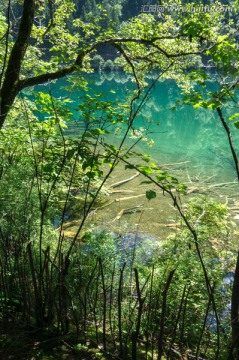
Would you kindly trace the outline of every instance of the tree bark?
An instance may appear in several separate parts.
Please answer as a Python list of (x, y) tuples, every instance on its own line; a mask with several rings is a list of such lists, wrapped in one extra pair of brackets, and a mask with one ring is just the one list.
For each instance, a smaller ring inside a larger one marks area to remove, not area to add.
[(15, 42), (11, 51), (6, 70), (2, 87), (0, 91), (0, 128), (1, 128), (10, 109), (19, 91), (18, 84), (19, 86), (19, 77), (23, 60), (28, 46), (33, 24), (34, 20), (35, 8), (35, 0), (24, 0), (23, 9), (22, 15), (19, 27), (17, 38)]

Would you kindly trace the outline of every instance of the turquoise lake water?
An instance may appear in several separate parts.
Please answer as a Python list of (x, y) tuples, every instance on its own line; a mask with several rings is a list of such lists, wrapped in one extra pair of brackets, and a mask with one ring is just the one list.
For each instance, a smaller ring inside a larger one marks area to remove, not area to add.
[[(141, 128), (149, 129), (146, 135), (148, 141), (153, 141), (154, 145), (150, 147), (147, 142), (140, 141), (135, 148), (138, 152), (150, 154), (154, 162), (187, 186), (189, 195), (181, 199), (182, 203), (187, 202), (188, 197), (202, 195), (210, 198), (214, 198), (230, 206), (238, 207), (237, 199), (238, 193), (238, 183), (226, 133), (222, 126), (215, 110), (195, 109), (191, 106), (185, 105), (171, 110), (177, 101), (182, 100), (181, 89), (171, 80), (156, 82), (139, 115), (135, 119), (133, 126), (137, 131)], [(170, 197), (164, 196), (159, 189), (151, 184), (145, 185), (143, 176), (138, 176), (132, 181), (128, 182), (122, 186), (118, 193), (111, 192), (106, 200), (109, 204), (101, 210), (93, 211), (89, 217), (89, 224), (94, 224), (94, 228), (104, 229), (118, 233), (126, 233), (146, 234), (163, 238), (172, 232), (171, 228), (164, 225), (178, 223), (178, 215), (173, 206)], [(96, 75), (91, 75), (87, 77), (89, 84), (88, 94), (93, 95), (103, 92), (102, 100), (115, 100), (115, 106), (129, 96), (129, 89), (136, 88), (134, 84), (123, 77), (116, 80), (103, 79)], [(83, 114), (78, 107), (82, 100), (78, 99), (79, 95), (83, 98), (86, 94), (78, 89), (67, 92), (60, 87), (67, 84), (64, 80), (50, 84), (52, 93), (57, 98), (68, 96), (74, 101), (71, 106), (73, 113), (73, 121), (68, 124), (68, 135), (81, 135), (83, 131), (82, 125), (84, 121)], [(106, 185), (109, 190), (112, 184), (130, 177), (135, 174), (135, 170), (125, 170), (124, 165), (119, 165), (112, 173)], [(109, 126), (110, 134), (105, 138), (109, 143), (116, 146), (121, 142), (126, 126), (123, 125), (120, 132), (120, 124)], [(230, 122), (235, 149), (239, 152), (239, 131)], [(145, 195), (148, 190), (153, 190), (157, 192), (157, 197), (149, 201)], [(234, 113), (237, 109), (223, 108), (223, 113), (226, 119)], [(134, 144), (135, 139), (127, 138), (126, 148)], [(208, 89), (215, 89), (216, 84), (212, 82), (208, 84)], [(38, 90), (47, 92), (47, 86), (40, 86)], [(122, 216), (122, 209), (133, 209)], [(67, 230), (74, 232), (74, 227)], [(133, 157), (132, 162), (138, 161)], [(114, 89), (114, 94), (110, 91)]]
[[(145, 136), (150, 143), (153, 142), (154, 146), (148, 146), (147, 142), (141, 141), (136, 148), (144, 153), (149, 153), (157, 164), (183, 163), (181, 169), (181, 174), (184, 181), (197, 179), (197, 180), (211, 177), (213, 182), (221, 182), (234, 181), (236, 177), (235, 171), (226, 133), (221, 124), (218, 116), (216, 110), (195, 109), (187, 104), (172, 110), (171, 109), (182, 97), (180, 88), (171, 80), (156, 82), (148, 98), (139, 115), (134, 122), (135, 129), (145, 128), (149, 130)], [(90, 83), (89, 88), (89, 93), (93, 95), (94, 91), (104, 93), (103, 100), (125, 100), (129, 94), (129, 89), (136, 88), (132, 82), (122, 79), (118, 78), (119, 81), (103, 79), (98, 76), (92, 74), (87, 77)], [(118, 125), (111, 128), (111, 135), (108, 140), (114, 144), (120, 143), (124, 128), (120, 133)], [(61, 89), (62, 81), (51, 85), (53, 93), (56, 97), (62, 96)], [(239, 150), (239, 131), (231, 124), (235, 148)], [(74, 111), (74, 116), (76, 121), (82, 121), (81, 112)], [(77, 92), (71, 93), (71, 98), (77, 101)], [(211, 90), (217, 85), (212, 83), (208, 85)], [(80, 131), (75, 126), (74, 133)], [(111, 90), (115, 90), (115, 94), (111, 94)], [(134, 141), (129, 139), (129, 145)], [(228, 109), (224, 113), (228, 115)], [(72, 106), (75, 108), (76, 104)]]

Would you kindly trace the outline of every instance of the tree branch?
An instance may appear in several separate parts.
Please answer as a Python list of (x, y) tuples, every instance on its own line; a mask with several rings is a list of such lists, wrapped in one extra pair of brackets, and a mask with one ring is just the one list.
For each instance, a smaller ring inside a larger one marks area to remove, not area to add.
[(234, 147), (232, 139), (232, 135), (229, 127), (227, 124), (225, 119), (222, 113), (222, 111), (220, 107), (216, 107), (218, 108), (216, 109), (222, 124), (227, 134), (228, 138), (229, 144), (233, 158), (237, 175), (238, 181), (239, 179), (239, 164), (238, 159), (235, 148)]
[[(136, 38), (122, 38), (108, 39), (95, 42), (88, 47), (85, 51), (81, 51), (73, 64), (60, 69), (54, 72), (50, 73), (46, 73), (30, 78), (19, 81), (17, 87), (18, 91), (28, 87), (40, 84), (46, 82), (50, 80), (54, 80), (62, 78), (72, 73), (82, 66), (82, 63), (85, 56), (90, 53), (94, 50), (103, 45), (111, 45), (119, 50), (119, 44), (130, 43), (137, 43), (141, 44), (150, 45), (163, 55), (168, 58), (172, 58), (183, 57), (191, 55), (197, 55), (201, 54), (203, 50), (196, 52), (192, 51), (192, 52), (171, 53), (167, 53), (165, 50), (153, 42), (160, 39), (168, 39), (163, 37), (161, 38), (155, 38), (151, 40)], [(121, 54), (123, 51), (121, 47)]]
[(31, 33), (34, 19), (35, 9), (35, 0), (24, 0), (23, 9), (22, 15), (19, 27), (17, 38), (11, 51), (6, 70), (2, 87), (1, 92), (1, 102), (0, 125), (0, 129), (2, 126), (5, 118), (19, 91), (18, 85), (21, 67), (28, 46), (29, 40)]
[[(17, 39), (11, 52), (7, 68), (5, 74), (4, 82), (1, 90), (2, 94), (1, 110), (0, 115), (0, 128), (1, 128), (10, 109), (18, 93), (24, 88), (44, 83), (50, 80), (54, 80), (62, 78), (81, 68), (85, 56), (102, 45), (110, 45), (119, 49), (119, 46), (128, 43), (150, 46), (168, 59), (184, 57), (191, 55), (199, 55), (206, 50), (202, 49), (197, 51), (188, 51), (176, 53), (169, 53), (156, 42), (163, 40), (175, 40), (179, 37), (169, 36), (155, 37), (151, 39), (131, 38), (127, 38), (119, 37), (96, 41), (83, 50), (81, 50), (73, 63), (53, 72), (49, 72), (36, 76), (25, 79), (19, 80), (21, 67), (28, 46), (34, 19), (35, 7), (35, 0), (24, 0), (23, 11), (22, 15)], [(120, 46), (121, 53), (127, 60), (125, 51)]]

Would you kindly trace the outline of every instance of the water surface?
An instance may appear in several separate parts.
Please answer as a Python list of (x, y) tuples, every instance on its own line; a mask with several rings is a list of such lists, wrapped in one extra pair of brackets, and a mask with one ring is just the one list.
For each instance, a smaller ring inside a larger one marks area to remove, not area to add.
[[(187, 104), (172, 109), (178, 101), (182, 100), (181, 90), (172, 80), (156, 82), (145, 103), (135, 120), (133, 126), (135, 130), (146, 129), (144, 135), (148, 139), (137, 144), (135, 150), (151, 155), (153, 161), (160, 167), (172, 174), (187, 185), (191, 196), (202, 194), (208, 197), (213, 197), (229, 205), (235, 205), (238, 188), (235, 170), (226, 134), (215, 110), (201, 109), (195, 109)], [(100, 228), (106, 228), (111, 231), (127, 231), (164, 236), (177, 227), (178, 215), (168, 197), (162, 195), (155, 186), (142, 184), (143, 177), (139, 176), (132, 181), (120, 187), (119, 192), (111, 194), (109, 198), (110, 205), (100, 211), (92, 212), (89, 217), (89, 222)], [(89, 94), (94, 97), (94, 93), (102, 92), (104, 100), (126, 101), (131, 91), (136, 85), (129, 81), (125, 81), (123, 76), (118, 81), (103, 79), (96, 75), (89, 75)], [(73, 107), (74, 121), (69, 127), (69, 132), (73, 130), (74, 134), (82, 133), (82, 113), (77, 107), (79, 93), (75, 92), (70, 95), (76, 102)], [(106, 140), (115, 146), (121, 142), (125, 127), (118, 124), (110, 127), (110, 134)], [(125, 171), (124, 165), (120, 165), (113, 173), (107, 184), (109, 185), (129, 177), (136, 172), (132, 170)], [(56, 97), (66, 96), (59, 83), (52, 85), (53, 92)], [(145, 197), (145, 193), (149, 188), (157, 191), (157, 197), (149, 202)], [(238, 149), (239, 131), (230, 124), (236, 150)], [(118, 218), (117, 217), (122, 209), (134, 208), (130, 210)], [(126, 144), (131, 147), (135, 139), (128, 138)], [(231, 109), (223, 109), (225, 117), (229, 116)], [(212, 90), (218, 85), (211, 82), (208, 87)], [(82, 91), (80, 96), (85, 96)], [(182, 200), (187, 202), (187, 197)]]
[[(149, 153), (158, 164), (185, 163), (182, 166), (182, 172), (183, 180), (187, 181), (193, 178), (206, 178), (210, 177), (216, 182), (226, 182), (235, 180), (236, 176), (233, 162), (226, 133), (221, 124), (216, 110), (202, 109), (195, 109), (191, 106), (187, 105), (180, 106), (173, 110), (172, 109), (178, 101), (182, 100), (181, 89), (176, 85), (174, 81), (167, 80), (156, 82), (139, 114), (134, 121), (134, 129), (145, 129), (144, 134), (148, 141), (141, 141), (137, 148), (140, 148), (143, 153)], [(97, 92), (103, 92), (106, 100), (126, 100), (129, 94), (130, 89), (136, 88), (132, 81), (124, 82), (111, 81), (104, 79), (103, 84), (98, 75), (90, 75), (90, 93)], [(121, 140), (122, 136), (116, 124), (111, 130), (111, 141), (114, 143)], [(239, 133), (231, 124), (235, 148), (238, 149)], [(209, 90), (215, 89), (217, 83), (208, 83)], [(225, 116), (231, 113), (229, 109), (225, 109)], [(111, 90), (115, 90), (115, 94), (111, 94)], [(148, 143), (153, 143), (153, 146), (148, 146)], [(78, 114), (79, 121), (81, 116)], [(149, 80), (149, 83), (154, 80)]]

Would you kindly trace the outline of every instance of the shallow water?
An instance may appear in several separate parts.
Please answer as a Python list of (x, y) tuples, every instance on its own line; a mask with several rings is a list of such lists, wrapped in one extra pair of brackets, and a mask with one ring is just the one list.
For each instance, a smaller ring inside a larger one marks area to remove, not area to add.
[[(233, 206), (237, 200), (235, 196), (238, 192), (236, 175), (227, 137), (215, 110), (195, 109), (187, 105), (183, 105), (175, 110), (171, 110), (177, 101), (182, 99), (181, 91), (173, 81), (163, 81), (155, 84), (141, 112), (134, 122), (134, 129), (146, 128), (145, 136), (149, 142), (153, 142), (154, 146), (149, 146), (147, 141), (141, 141), (134, 149), (151, 155), (154, 162), (184, 183), (191, 189), (196, 188), (190, 196), (201, 194), (213, 198)], [(172, 230), (174, 224), (178, 222), (178, 215), (172, 205), (171, 200), (161, 194), (156, 187), (142, 184), (143, 177), (139, 176), (132, 181), (127, 183), (119, 188), (119, 192), (109, 195), (109, 200), (112, 204), (99, 211), (89, 214), (89, 222), (101, 228), (107, 227), (110, 231), (130, 231), (165, 236)], [(90, 81), (89, 92), (92, 96), (94, 92), (104, 92), (103, 100), (125, 100), (129, 94), (129, 88), (136, 88), (132, 82), (102, 80), (96, 74), (88, 77)], [(107, 185), (129, 177), (136, 172), (132, 170), (125, 171), (124, 165), (120, 165), (113, 173)], [(112, 127), (107, 140), (114, 145), (120, 144), (124, 131), (124, 126), (120, 133), (117, 125)], [(157, 193), (158, 198), (148, 201), (144, 195), (147, 189), (154, 189)], [(239, 140), (239, 131), (230, 124), (232, 131), (235, 148), (239, 150), (238, 144)], [(53, 85), (53, 93), (57, 98), (63, 94), (59, 85)], [(75, 120), (82, 122), (82, 112), (74, 110)], [(128, 211), (117, 220), (120, 210), (135, 207), (137, 208)], [(70, 123), (69, 130), (75, 132), (83, 130)], [(135, 140), (129, 138), (126, 143), (131, 146)], [(226, 186), (213, 187), (222, 183), (233, 183)], [(224, 109), (225, 116), (230, 115), (230, 110)], [(77, 92), (72, 94), (72, 99), (77, 99)], [(212, 83), (208, 85), (212, 90), (216, 85)], [(128, 200), (127, 197), (140, 195), (140, 196)], [(115, 94), (111, 94), (111, 90), (115, 90)], [(164, 224), (170, 225), (165, 229)], [(186, 196), (183, 201), (188, 201)]]
[[(182, 99), (181, 91), (174, 81), (167, 80), (155, 83), (155, 84), (146, 102), (141, 111), (134, 121), (134, 128), (137, 129), (145, 128), (144, 134), (148, 141), (152, 140), (154, 145), (150, 147), (147, 143), (143, 141), (137, 146), (137, 150), (151, 154), (154, 160), (159, 165), (164, 164), (179, 163), (186, 162), (182, 166), (182, 180), (186, 181), (191, 179), (191, 177), (202, 178), (212, 177), (214, 182), (223, 182), (235, 180), (236, 175), (226, 133), (221, 124), (218, 116), (216, 110), (196, 109), (188, 105), (183, 105), (175, 110), (171, 110), (177, 101)], [(104, 93), (103, 100), (125, 100), (129, 94), (129, 89), (136, 88), (132, 82), (121, 83), (104, 79), (103, 84), (101, 78), (97, 75), (90, 75), (89, 93), (93, 94), (94, 91)], [(119, 126), (115, 125), (111, 130), (111, 138), (109, 140), (114, 144), (121, 141), (123, 132), (117, 131)], [(239, 150), (238, 146), (239, 142), (239, 131), (231, 124), (235, 148)], [(216, 87), (215, 83), (208, 84), (210, 91)], [(76, 119), (81, 121), (81, 114), (79, 112), (75, 114)], [(229, 110), (225, 110), (224, 115), (228, 115)], [(115, 94), (111, 94), (111, 90), (115, 90)], [(128, 140), (131, 145), (134, 140)], [(154, 80), (149, 80), (149, 83)], [(73, 98), (77, 96), (76, 93)]]

